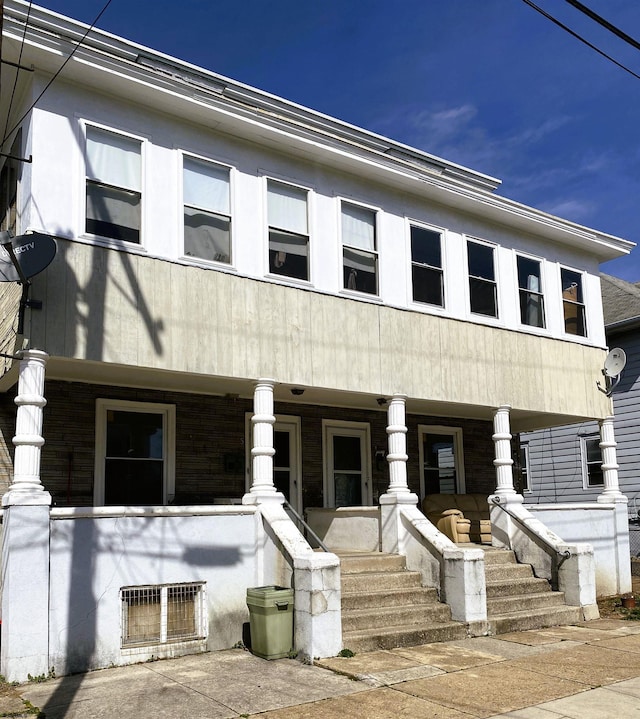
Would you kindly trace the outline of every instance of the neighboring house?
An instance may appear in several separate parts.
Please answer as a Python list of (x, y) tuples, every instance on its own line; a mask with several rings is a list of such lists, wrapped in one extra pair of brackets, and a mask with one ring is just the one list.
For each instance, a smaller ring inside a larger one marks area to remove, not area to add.
[[(638, 452), (640, 445), (638, 430), (640, 415), (640, 286), (606, 274), (600, 274), (607, 344), (611, 348), (620, 347), (626, 354), (627, 362), (612, 396), (615, 413), (615, 428), (620, 489), (628, 499), (629, 519), (637, 519), (640, 506), (640, 461)], [(525, 503), (578, 502), (594, 500), (603, 489), (603, 477), (598, 423), (586, 421), (579, 424), (551, 428), (521, 435), (521, 442), (527, 487), (524, 492)], [(633, 554), (640, 552), (640, 545), (635, 546), (632, 540)]]
[[(14, 229), (18, 257), (32, 250), (31, 230), (57, 238), (57, 257), (32, 279), (28, 304), (17, 281), (2, 284), (0, 324), (5, 371), (0, 383), (3, 501), (2, 673), (10, 680), (45, 673), (53, 666), (58, 674), (159, 656), (231, 646), (241, 638), (247, 586), (275, 584), (295, 586), (295, 644), (302, 655), (327, 656), (341, 649), (340, 561), (334, 554), (314, 552), (281, 506), (284, 498), (322, 534), (330, 548), (375, 549), (402, 553), (472, 634), (488, 631), (483, 551), (457, 547), (424, 518), (416, 505), (428, 492), (482, 493), (491, 498), (492, 537), (565, 591), (567, 602), (594, 616), (596, 562), (600, 592), (626, 591), (631, 577), (615, 553), (626, 540), (618, 521), (622, 502), (614, 469), (605, 472), (598, 517), (609, 526), (607, 546), (589, 549), (591, 509), (583, 507), (583, 535), (565, 542), (525, 511), (513, 486), (511, 434), (569, 423), (595, 421), (610, 436), (611, 401), (595, 387), (606, 352), (598, 264), (631, 251), (631, 243), (496, 196), (497, 180), (102, 32), (85, 33), (85, 25), (17, 0), (4, 2), (3, 66), (2, 121), (11, 131), (2, 158), (2, 229)], [(75, 55), (49, 85), (70, 51)], [(566, 511), (552, 525), (563, 529)]]

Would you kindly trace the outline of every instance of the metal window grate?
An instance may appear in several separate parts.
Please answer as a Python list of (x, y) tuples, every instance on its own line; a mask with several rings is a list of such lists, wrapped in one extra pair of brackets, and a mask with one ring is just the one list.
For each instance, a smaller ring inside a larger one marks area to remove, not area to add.
[(155, 645), (170, 642), (190, 640), (204, 637), (203, 607), (204, 583), (187, 583), (183, 584), (130, 587), (121, 589), (122, 621), (122, 646), (141, 645)]

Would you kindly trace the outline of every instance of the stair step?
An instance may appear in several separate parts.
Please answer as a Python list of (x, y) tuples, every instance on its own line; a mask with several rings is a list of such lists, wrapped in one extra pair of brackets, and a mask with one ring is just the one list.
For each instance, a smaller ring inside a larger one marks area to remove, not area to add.
[(506, 613), (502, 615), (490, 617), (488, 620), (491, 634), (502, 634), (546, 627), (575, 624), (581, 620), (581, 611), (579, 607), (567, 606), (561, 606), (553, 609), (544, 609), (528, 610)]
[(341, 579), (342, 589), (343, 592), (357, 592), (417, 587), (421, 587), (421, 576), (419, 572), (405, 571), (369, 572), (342, 575)]
[(494, 548), (483, 546), (484, 554), (485, 567), (500, 564), (509, 564), (514, 565), (518, 563), (514, 552), (510, 550)]
[(429, 604), (438, 601), (438, 593), (434, 588), (416, 587), (414, 588), (406, 588), (361, 592), (342, 592), (342, 610), (346, 611), (354, 609), (381, 608), (385, 607)]
[(498, 581), (502, 579), (513, 579), (533, 577), (532, 567), (527, 564), (516, 564), (507, 563), (503, 564), (496, 564), (485, 566), (485, 574), (487, 582)]
[(352, 554), (339, 554), (342, 574), (365, 572), (400, 571), (406, 569), (406, 558), (403, 556), (392, 554), (361, 552)]
[(547, 580), (540, 578), (530, 577), (528, 578), (509, 579), (487, 582), (486, 585), (486, 593), (487, 599), (499, 597), (508, 597), (508, 596), (551, 592), (551, 588)]
[(427, 623), (408, 627), (386, 627), (382, 629), (363, 631), (351, 631), (343, 632), (343, 646), (355, 652), (363, 652), (440, 642), (463, 639), (467, 638), (467, 632), (464, 624), (457, 622), (451, 622)]
[(375, 631), (384, 628), (399, 626), (409, 628), (414, 625), (422, 625), (426, 623), (445, 622), (451, 622), (451, 614), (450, 609), (447, 605), (439, 603), (432, 603), (428, 604), (398, 607), (358, 609), (343, 611), (342, 616), (342, 622), (343, 632), (362, 630), (371, 630)]
[(564, 593), (558, 592), (544, 592), (524, 595), (516, 595), (487, 599), (487, 613), (489, 618), (517, 611), (525, 611), (546, 608), (564, 607)]

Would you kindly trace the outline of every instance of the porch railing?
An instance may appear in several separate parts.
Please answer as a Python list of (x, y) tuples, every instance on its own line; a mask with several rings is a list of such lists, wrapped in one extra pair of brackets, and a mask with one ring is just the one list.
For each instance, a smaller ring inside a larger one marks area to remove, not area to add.
[(312, 538), (317, 544), (320, 549), (325, 552), (331, 552), (328, 548), (308, 524), (296, 511), (285, 498), (284, 503), (285, 509), (288, 513), (296, 522), (298, 526), (298, 529), (301, 529), (301, 533)]

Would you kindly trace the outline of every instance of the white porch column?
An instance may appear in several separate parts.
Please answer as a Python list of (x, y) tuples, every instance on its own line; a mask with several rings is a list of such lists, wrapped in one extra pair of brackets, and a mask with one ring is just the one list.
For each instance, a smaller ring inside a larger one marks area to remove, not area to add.
[(614, 424), (614, 417), (610, 416), (600, 421), (600, 436), (601, 440), (599, 444), (602, 456), (602, 468), (604, 484), (603, 492), (598, 497), (598, 502), (607, 502), (611, 499), (623, 496), (619, 487), (618, 466), (616, 452), (617, 443), (615, 439)]
[(495, 447), (495, 458), (493, 462), (496, 469), (496, 489), (494, 495), (506, 498), (518, 496), (514, 487), (512, 466), (513, 462), (511, 450), (511, 439), (509, 415), (510, 405), (502, 405), (496, 411), (494, 417), (494, 433), (492, 437)]
[(273, 457), (275, 453), (273, 437), (273, 427), (275, 423), (273, 394), (275, 382), (270, 379), (259, 379), (254, 390), (254, 413), (251, 419), (252, 425), (252, 484), (249, 492), (243, 496), (243, 504), (259, 504), (265, 501), (276, 501), (282, 504), (284, 500), (284, 495), (276, 490), (273, 480)]
[(403, 507), (411, 506), (415, 508), (418, 502), (417, 494), (411, 493), (408, 486), (406, 465), (408, 458), (406, 451), (406, 438), (407, 428), (405, 422), (405, 416), (406, 396), (399, 394), (394, 394), (389, 404), (387, 433), (388, 437), (388, 452), (387, 459), (389, 467), (390, 480), (387, 492), (380, 496), (379, 500), (381, 511), (381, 548), (383, 552), (406, 554), (409, 537), (408, 528), (403, 522), (401, 516)]
[(40, 479), (40, 465), (41, 449), (44, 443), (42, 435), (43, 409), (46, 404), (44, 393), (45, 367), (48, 357), (45, 352), (37, 350), (28, 350), (23, 352), (19, 370), (18, 393), (14, 401), (17, 406), (16, 431), (13, 441), (15, 447), (13, 479), (8, 492), (3, 496), (2, 503), (4, 507), (15, 505), (51, 505), (51, 495), (45, 491)]

